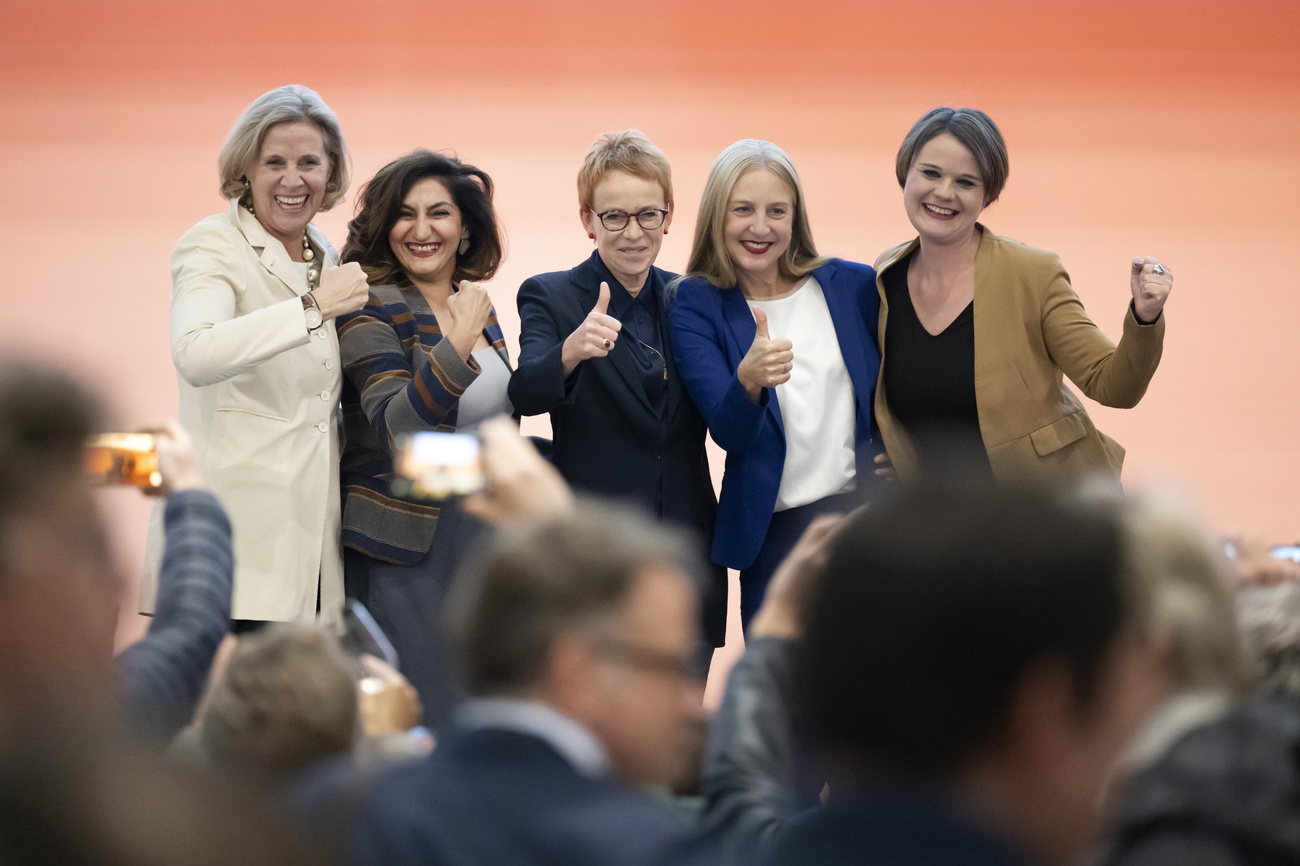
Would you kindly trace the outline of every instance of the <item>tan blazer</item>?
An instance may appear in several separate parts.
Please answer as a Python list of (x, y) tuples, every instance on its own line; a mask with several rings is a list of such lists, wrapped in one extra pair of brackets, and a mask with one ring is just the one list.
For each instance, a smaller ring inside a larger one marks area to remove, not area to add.
[[(318, 582), (322, 620), (334, 623), (340, 616), (344, 593), (341, 562), (338, 422), (342, 365), (333, 321), (309, 333), (300, 297), (308, 288), (304, 277), (279, 241), (269, 235), (248, 211), (232, 202), (229, 211), (205, 219), (181, 237), (170, 260), (173, 283), (170, 316), (170, 345), (179, 385), (180, 421), (196, 439), (211, 487), (231, 515), (235, 551), (234, 618), (310, 622), (316, 619)], [(152, 611), (162, 539), (161, 506), (155, 508), (141, 594), (141, 611)], [(323, 235), (312, 226), (313, 245), (334, 265), (338, 257)]]
[[(994, 475), (1001, 482), (1019, 477), (1048, 478), (1097, 475), (1119, 482), (1125, 449), (1096, 429), (1076, 395), (1063, 383), (1063, 373), (1088, 397), (1108, 407), (1131, 408), (1141, 399), (1160, 361), (1165, 324), (1163, 315), (1150, 326), (1140, 326), (1129, 309), (1119, 346), (1112, 344), (1086, 314), (1057, 255), (995, 235), (980, 226), (981, 238), (976, 257), (974, 300), (975, 388), (980, 430)], [(878, 333), (883, 366), (875, 396), (875, 411), (886, 448), (901, 476), (906, 477), (916, 469), (915, 450), (905, 431), (890, 412), (884, 385), (884, 365), (888, 363), (885, 340), (888, 313), (882, 275), (919, 245), (919, 238), (885, 251), (876, 262), (877, 286), (881, 299)]]

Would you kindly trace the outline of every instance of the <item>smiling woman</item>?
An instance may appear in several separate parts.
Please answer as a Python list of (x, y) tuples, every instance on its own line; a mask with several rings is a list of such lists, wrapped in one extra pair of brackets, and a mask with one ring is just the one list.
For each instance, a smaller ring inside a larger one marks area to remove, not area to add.
[(503, 336), (486, 290), (470, 280), (491, 280), (501, 262), (503, 246), (492, 200), (493, 182), (485, 172), (452, 158), (420, 149), (383, 166), (361, 192), (342, 257), (365, 270), (371, 293), (364, 308), (339, 320), (339, 341), (346, 380), (342, 394), (346, 441), (343, 457), (345, 571), (349, 596), (363, 600), (397, 650), (404, 674), (419, 691), (427, 725), (439, 726), (460, 696), (443, 636), (443, 604), (459, 561), (484, 528), (452, 502), (407, 501), (392, 493), (393, 447), (397, 435), (426, 431), (473, 433), (486, 418), (514, 412), (505, 393), (511, 370)]
[(1099, 475), (1118, 484), (1125, 451), (1095, 428), (1076, 396), (1062, 383), (1065, 374), (1089, 397), (1107, 406), (1130, 408), (1142, 397), (1160, 359), (1164, 328), (1162, 309), (1172, 285), (1172, 272), (1154, 258), (1134, 258), (1130, 273), (1132, 299), (1119, 346), (1112, 344), (1086, 315), (1057, 256), (990, 233), (978, 221), (983, 210), (1000, 196), (1010, 170), (1007, 151), (999, 129), (989, 116), (975, 109), (935, 108), (915, 123), (898, 152), (896, 171), (907, 215), (919, 237), (885, 252), (876, 263), (882, 305), (878, 324), (882, 366), (875, 407), (882, 437), (900, 474), (912, 475), (922, 463), (967, 463), (1004, 481), (1026, 476)]
[[(341, 388), (334, 318), (362, 306), (367, 288), (359, 266), (336, 267), (336, 253), (311, 220), (341, 199), (348, 185), (347, 149), (333, 113), (313, 91), (294, 84), (265, 94), (252, 103), (232, 130), (218, 158), (222, 192), (230, 201), (230, 210), (203, 220), (180, 239), (171, 257), (170, 350), (179, 381), (181, 422), (192, 434), (210, 472), (212, 488), (229, 511), (234, 529), (236, 564), (232, 617), (244, 622), (337, 620), (344, 604), (339, 542), (337, 407)], [(161, 502), (152, 517), (140, 609), (152, 612), (162, 543)]]

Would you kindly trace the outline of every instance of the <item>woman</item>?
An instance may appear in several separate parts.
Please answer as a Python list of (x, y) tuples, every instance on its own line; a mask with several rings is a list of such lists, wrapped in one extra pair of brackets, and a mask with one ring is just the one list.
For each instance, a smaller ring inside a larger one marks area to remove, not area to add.
[(447, 661), (441, 626), (443, 601), (457, 564), (482, 527), (450, 501), (438, 505), (399, 498), (391, 492), (392, 446), (396, 435), (426, 431), (472, 433), (485, 418), (514, 413), (505, 392), (511, 371), (502, 333), (487, 292), (471, 281), (491, 280), (502, 261), (503, 245), (492, 201), (493, 185), (487, 173), (449, 157), (419, 149), (384, 166), (361, 191), (342, 258), (361, 267), (372, 288), (364, 309), (339, 321), (340, 348), (346, 378), (343, 401), (346, 440), (342, 468), (345, 497), (343, 528), (349, 595), (363, 599), (397, 651), (403, 672), (420, 693), (428, 725), (443, 722), (460, 694)]
[(915, 123), (898, 152), (896, 171), (907, 213), (919, 237), (885, 252), (877, 261), (882, 369), (875, 406), (882, 437), (900, 476), (915, 473), (918, 462), (959, 460), (976, 464), (999, 480), (1092, 474), (1119, 482), (1124, 450), (1096, 429), (1078, 400), (1062, 381), (1063, 372), (1092, 400), (1125, 409), (1139, 402), (1160, 360), (1164, 327), (1162, 310), (1172, 285), (1172, 272), (1152, 257), (1132, 261), (1131, 299), (1119, 346), (1112, 344), (1088, 318), (1057, 256), (990, 233), (977, 221), (982, 210), (998, 198), (1008, 175), (1008, 155), (999, 129), (987, 115), (975, 109), (935, 108)]
[[(553, 461), (567, 481), (577, 490), (632, 500), (662, 520), (693, 530), (709, 548), (717, 507), (704, 448), (705, 424), (683, 387), (667, 325), (668, 283), (676, 276), (654, 266), (673, 214), (671, 171), (663, 153), (636, 129), (604, 134), (588, 152), (578, 176), (579, 219), (596, 248), (587, 260), (571, 270), (534, 276), (522, 284), (517, 297), (521, 326), (519, 365), (509, 384), (512, 403), (523, 415), (550, 414), (554, 445)], [(714, 647), (725, 643), (726, 572), (713, 568), (703, 594), (705, 638)]]
[(680, 285), (672, 315), (674, 349), (688, 389), (707, 420), (713, 439), (728, 452), (713, 551), (714, 561), (740, 570), (742, 620), (747, 623), (761, 602), (771, 574), (816, 515), (848, 509), (870, 476), (872, 457), (879, 449), (872, 439), (871, 396), (880, 362), (872, 337), (878, 306), (872, 268), (819, 255), (813, 244), (799, 178), (787, 154), (769, 141), (741, 140), (724, 150), (714, 163), (703, 194), (686, 278)]
[[(233, 524), (236, 566), (232, 615), (238, 631), (264, 621), (336, 622), (343, 605), (343, 574), (339, 543), (337, 405), (342, 394), (335, 317), (360, 308), (366, 297), (365, 277), (356, 265), (335, 268), (336, 253), (310, 220), (342, 199), (349, 182), (347, 149), (335, 116), (314, 91), (293, 84), (266, 93), (251, 104), (232, 130), (218, 158), (222, 194), (231, 201), (227, 212), (204, 219), (181, 238), (171, 257), (170, 349), (178, 375), (181, 423), (192, 434), (209, 471), (212, 488), (228, 510)], [(162, 540), (161, 509), (155, 508), (142, 591), (142, 611), (152, 612)]]

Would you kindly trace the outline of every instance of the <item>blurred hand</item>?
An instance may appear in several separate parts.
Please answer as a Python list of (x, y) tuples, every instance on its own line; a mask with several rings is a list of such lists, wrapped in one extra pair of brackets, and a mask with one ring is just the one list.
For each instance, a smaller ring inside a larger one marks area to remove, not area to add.
[(737, 369), (737, 376), (754, 402), (759, 402), (762, 388), (773, 387), (789, 380), (794, 358), (791, 341), (787, 339), (772, 339), (768, 332), (768, 324), (766, 312), (755, 306), (752, 310), (755, 319), (756, 337)]
[(363, 735), (371, 737), (394, 732), (405, 732), (418, 725), (422, 708), (417, 692), (405, 677), (385, 662), (371, 655), (361, 655), (361, 661), (368, 674), (358, 685), (359, 716)]
[(359, 263), (351, 262), (337, 267), (325, 267), (322, 273), (320, 284), (312, 293), (319, 307), (323, 320), (328, 321), (340, 315), (358, 310), (365, 306), (369, 296), (369, 285)]
[(790, 553), (773, 574), (763, 602), (750, 624), (749, 637), (767, 636), (798, 639), (803, 636), (811, 595), (828, 559), (830, 545), (846, 519), (845, 515), (822, 515), (813, 521)]
[(1154, 322), (1160, 314), (1172, 288), (1173, 276), (1167, 265), (1160, 264), (1164, 274), (1156, 273), (1155, 268), (1159, 261), (1153, 257), (1137, 258), (1133, 259), (1131, 271), (1131, 290), (1133, 295), (1135, 311), (1140, 319), (1146, 322)]
[(503, 416), (485, 421), (480, 428), (482, 443), (481, 453), (488, 484), (485, 490), (466, 498), (463, 504), (466, 511), (486, 521), (496, 523), (511, 519), (544, 518), (570, 511), (573, 504), (572, 493), (558, 471), (540, 455), (530, 442), (522, 436), (511, 419)]
[(150, 428), (145, 431), (153, 435), (158, 459), (158, 469), (163, 481), (158, 489), (147, 493), (165, 496), (178, 492), (206, 487), (206, 483), (201, 458), (190, 436), (177, 421), (168, 421)]
[(1300, 564), (1288, 559), (1279, 559), (1271, 555), (1271, 547), (1256, 535), (1243, 535), (1230, 540), (1237, 553), (1231, 561), (1234, 576), (1238, 589), (1253, 587), (1271, 586), (1300, 580)]
[(201, 725), (213, 692), (218, 685), (223, 681), (228, 664), (238, 646), (238, 637), (233, 634), (227, 634), (219, 645), (217, 649), (210, 667), (203, 694), (198, 702), (192, 724)]
[(881, 451), (873, 459), (875, 476), (891, 483), (897, 482), (898, 478), (893, 464), (887, 453)]
[(458, 290), (453, 293), (448, 300), (448, 310), (453, 323), (448, 337), (452, 342), (463, 359), (468, 359), (483, 330), (487, 325), (492, 308), (490, 297), (487, 291), (477, 284), (462, 280)]
[(610, 292), (608, 283), (601, 281), (597, 303), (579, 326), (564, 342), (562, 349), (562, 364), (566, 377), (573, 372), (581, 361), (591, 358), (607, 356), (614, 346), (621, 329), (621, 322), (607, 314)]

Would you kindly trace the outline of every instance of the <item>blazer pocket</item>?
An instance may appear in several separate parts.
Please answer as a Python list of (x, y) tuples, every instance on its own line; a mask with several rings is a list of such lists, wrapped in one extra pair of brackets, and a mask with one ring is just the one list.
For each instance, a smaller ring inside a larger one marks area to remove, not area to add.
[(1030, 433), (1030, 438), (1036, 453), (1041, 457), (1046, 456), (1084, 438), (1087, 434), (1087, 427), (1084, 418), (1084, 413), (1081, 411), (1073, 413)]
[(252, 416), (283, 423), (288, 423), (288, 418), (271, 413), (269, 410), (257, 408), (249, 408), (228, 406), (230, 407), (217, 407), (214, 412), (221, 413), (232, 413)]

